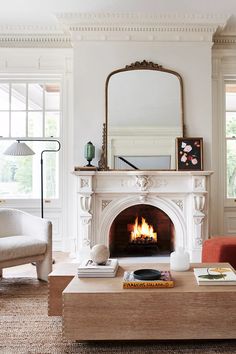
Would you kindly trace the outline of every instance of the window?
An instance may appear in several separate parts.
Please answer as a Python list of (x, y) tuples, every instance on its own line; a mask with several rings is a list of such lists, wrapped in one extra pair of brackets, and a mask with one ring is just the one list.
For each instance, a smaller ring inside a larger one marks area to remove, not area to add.
[[(32, 156), (7, 156), (3, 154), (6, 148), (15, 140), (21, 138), (30, 138), (39, 139), (52, 137), (56, 139), (60, 140), (61, 136), (61, 86), (60, 81), (55, 80), (51, 81), (28, 80), (14, 80), (8, 81), (0, 80), (0, 135), (2, 138), (0, 141), (0, 199), (33, 199), (40, 198), (40, 155), (41, 151), (48, 148), (51, 149), (57, 148), (56, 142), (26, 142), (36, 154)], [(59, 153), (45, 153), (43, 157), (44, 159), (44, 197), (50, 199), (55, 199), (59, 198)]]
[(226, 157), (226, 196), (229, 200), (231, 198), (236, 199), (236, 82), (230, 81), (232, 82), (226, 82), (225, 87), (225, 105), (226, 109), (225, 118), (225, 125), (226, 147), (227, 152)]

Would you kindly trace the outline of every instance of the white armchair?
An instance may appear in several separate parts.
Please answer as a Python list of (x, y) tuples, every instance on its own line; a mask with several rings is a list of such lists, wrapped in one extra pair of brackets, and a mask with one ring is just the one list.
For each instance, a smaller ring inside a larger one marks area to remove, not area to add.
[(26, 213), (20, 210), (3, 208), (0, 211), (0, 278), (2, 275), (2, 269), (5, 268), (27, 263), (36, 262), (37, 278), (43, 280), (48, 281), (48, 275), (52, 270), (52, 223), (45, 219)]

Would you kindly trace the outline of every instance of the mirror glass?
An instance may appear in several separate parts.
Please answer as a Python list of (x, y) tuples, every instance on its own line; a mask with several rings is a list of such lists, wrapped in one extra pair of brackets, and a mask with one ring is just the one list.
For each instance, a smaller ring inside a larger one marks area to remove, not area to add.
[(106, 84), (106, 148), (105, 153), (107, 166), (111, 169), (139, 169), (143, 170), (148, 169), (158, 170), (175, 169), (175, 137), (183, 137), (183, 89), (182, 80), (179, 74), (173, 71), (165, 69), (157, 64), (145, 61), (139, 62), (113, 72), (108, 76)]

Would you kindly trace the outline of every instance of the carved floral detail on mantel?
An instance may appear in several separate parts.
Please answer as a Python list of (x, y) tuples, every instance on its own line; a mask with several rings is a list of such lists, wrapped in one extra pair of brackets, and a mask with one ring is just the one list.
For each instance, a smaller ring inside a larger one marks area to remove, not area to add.
[(109, 204), (112, 200), (102, 200), (102, 210), (104, 210)]
[[(83, 225), (87, 225), (91, 224), (92, 217), (83, 217), (81, 218), (82, 222)], [(88, 240), (86, 238), (83, 240)]]
[(148, 193), (144, 194), (142, 194), (139, 196), (139, 200), (141, 203), (145, 203), (147, 201), (148, 197)]
[(168, 184), (168, 183), (166, 179), (162, 179), (159, 178), (155, 179), (154, 187), (159, 188), (165, 186), (169, 185)]
[(203, 241), (202, 238), (202, 228), (205, 216), (202, 212), (201, 214), (203, 215), (196, 215), (193, 217), (194, 221), (195, 228), (194, 233), (194, 237), (195, 243), (197, 246), (201, 246)]
[(91, 196), (87, 196), (85, 195), (84, 197), (84, 195), (80, 197), (80, 206), (82, 211), (88, 213), (89, 213), (91, 206)]
[(89, 187), (89, 180), (84, 178), (81, 178), (80, 182), (81, 180), (80, 184), (81, 188), (84, 188)]
[(183, 206), (184, 204), (182, 199), (177, 199), (179, 200), (172, 200), (181, 210), (182, 212), (183, 210)]
[(205, 181), (204, 177), (194, 177), (194, 189), (197, 191), (201, 191), (205, 190)]
[(202, 212), (204, 208), (205, 204), (205, 196), (203, 195), (195, 195), (194, 198), (194, 206), (196, 211), (198, 212)]
[(151, 181), (151, 177), (149, 176), (144, 175), (142, 176), (135, 176), (136, 178), (136, 184), (135, 182), (136, 186), (141, 190), (139, 191), (147, 191), (148, 188), (151, 187), (152, 183)]

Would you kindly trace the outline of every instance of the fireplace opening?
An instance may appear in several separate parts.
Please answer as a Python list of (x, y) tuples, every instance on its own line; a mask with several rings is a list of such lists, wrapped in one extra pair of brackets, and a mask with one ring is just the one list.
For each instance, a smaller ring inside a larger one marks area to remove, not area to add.
[(155, 206), (143, 204), (138, 204), (123, 210), (114, 220), (111, 226), (109, 234), (109, 248), (111, 257), (130, 257), (139, 256), (139, 257), (164, 255), (168, 255), (174, 250), (174, 227), (173, 223), (167, 214)]

